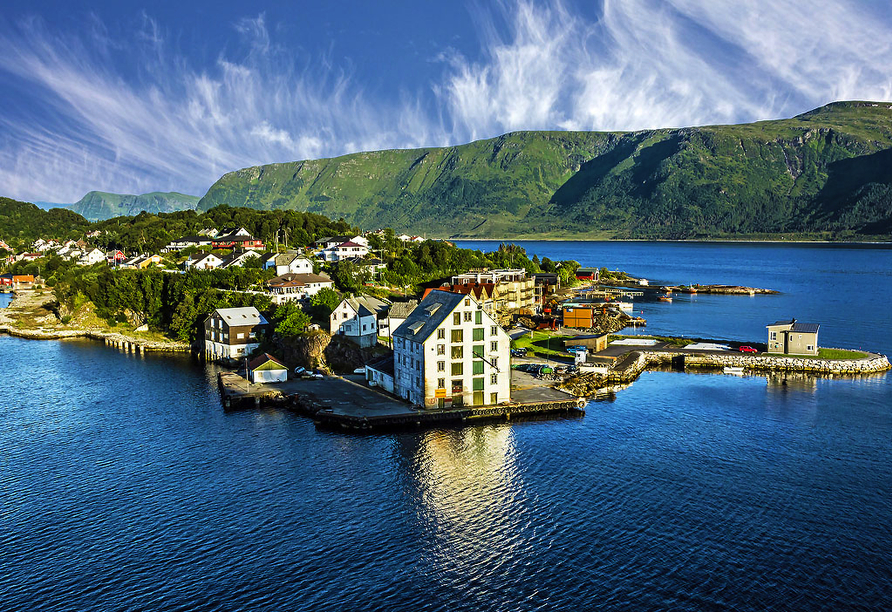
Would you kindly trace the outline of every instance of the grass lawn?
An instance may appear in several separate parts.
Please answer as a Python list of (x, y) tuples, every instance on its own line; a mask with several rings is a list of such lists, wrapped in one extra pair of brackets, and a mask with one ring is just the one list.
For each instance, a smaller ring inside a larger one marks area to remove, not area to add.
[(867, 357), (866, 353), (859, 351), (853, 351), (840, 349), (822, 348), (819, 347), (818, 351), (819, 351), (818, 357), (824, 359), (859, 359)]
[(562, 334), (540, 331), (534, 331), (532, 340), (529, 334), (525, 334), (519, 338), (511, 341), (511, 348), (527, 348), (527, 357), (535, 357), (557, 359), (563, 360), (571, 363), (574, 358), (571, 354), (565, 351), (563, 341), (572, 337)]

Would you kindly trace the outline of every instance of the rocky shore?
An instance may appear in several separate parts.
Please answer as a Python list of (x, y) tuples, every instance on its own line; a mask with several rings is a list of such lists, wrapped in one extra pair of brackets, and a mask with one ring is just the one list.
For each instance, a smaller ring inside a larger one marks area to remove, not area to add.
[(99, 328), (94, 326), (84, 327), (64, 325), (56, 316), (52, 308), (53, 298), (50, 292), (32, 289), (20, 289), (15, 292), (13, 300), (7, 308), (0, 309), (0, 333), (28, 339), (44, 340), (86, 338), (104, 342), (107, 345), (134, 352), (188, 352), (192, 349), (189, 343), (176, 341), (147, 338), (136, 333), (130, 334), (116, 330)]

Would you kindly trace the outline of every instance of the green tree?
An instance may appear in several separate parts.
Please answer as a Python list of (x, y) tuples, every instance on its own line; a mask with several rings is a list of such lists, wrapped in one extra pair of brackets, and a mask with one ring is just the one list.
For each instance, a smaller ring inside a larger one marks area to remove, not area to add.
[(316, 318), (327, 320), (333, 310), (340, 304), (341, 300), (340, 296), (333, 290), (327, 287), (322, 289), (312, 297), (310, 301), (312, 309), (312, 313)]
[(298, 309), (292, 312), (285, 318), (278, 323), (275, 328), (276, 333), (284, 337), (293, 337), (306, 330), (311, 321), (311, 317), (306, 313)]

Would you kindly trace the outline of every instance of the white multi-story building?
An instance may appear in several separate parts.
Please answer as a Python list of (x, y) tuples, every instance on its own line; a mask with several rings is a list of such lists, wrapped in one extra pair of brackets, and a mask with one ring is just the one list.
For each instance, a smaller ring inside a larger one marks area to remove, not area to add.
[(313, 262), (308, 258), (295, 252), (286, 252), (284, 253), (271, 253), (262, 257), (263, 269), (269, 269), (274, 267), (278, 276), (289, 274), (309, 274), (313, 273)]
[(427, 408), (496, 405), (510, 400), (510, 339), (506, 332), (493, 320), (471, 296), (435, 290), (431, 292), (393, 333), (394, 343), (394, 381), (395, 393), (413, 403)]
[(327, 247), (319, 251), (318, 255), (323, 261), (330, 262), (336, 262), (357, 257), (365, 257), (369, 252), (368, 246), (350, 240), (342, 243), (338, 245)]

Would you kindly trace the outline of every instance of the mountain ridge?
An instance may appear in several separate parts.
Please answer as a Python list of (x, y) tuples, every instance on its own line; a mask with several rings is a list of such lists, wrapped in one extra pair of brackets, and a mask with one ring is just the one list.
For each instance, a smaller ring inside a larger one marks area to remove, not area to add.
[(630, 132), (520, 131), (456, 146), (362, 152), (331, 158), (252, 166), (224, 174), (197, 203), (199, 212), (223, 204), (268, 210), (282, 208), (322, 214), (368, 228), (389, 226), (400, 231), (443, 237), (552, 237), (660, 239), (713, 238), (794, 233), (841, 238), (892, 234), (892, 102), (835, 102), (790, 118), (734, 125), (655, 129)]
[(97, 191), (90, 191), (77, 202), (63, 206), (81, 215), (90, 221), (98, 221), (120, 216), (134, 216), (142, 212), (156, 213), (165, 212), (176, 212), (182, 210), (195, 210), (201, 197), (174, 192), (152, 192), (138, 195), (132, 194), (121, 194)]

